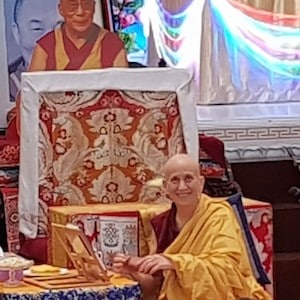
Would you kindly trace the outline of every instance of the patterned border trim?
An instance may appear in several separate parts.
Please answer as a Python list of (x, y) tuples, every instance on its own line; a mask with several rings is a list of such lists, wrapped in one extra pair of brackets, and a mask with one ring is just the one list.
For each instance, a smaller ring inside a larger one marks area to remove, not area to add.
[(249, 147), (243, 148), (230, 148), (226, 150), (226, 156), (230, 162), (248, 162), (269, 161), (289, 160), (294, 159), (290, 155), (290, 151), (298, 153), (299, 158), (300, 156), (300, 146), (292, 146), (270, 147), (264, 147), (256, 147), (254, 150)]
[(296, 139), (300, 138), (300, 126), (296, 127), (292, 126), (287, 126), (283, 127), (268, 127), (246, 128), (239, 128), (211, 129), (205, 130), (205, 133), (217, 136), (225, 142), (237, 142), (253, 140), (262, 140), (285, 139)]
[(142, 300), (141, 289), (140, 285), (136, 284), (132, 285), (127, 285), (123, 287), (115, 287), (113, 286), (106, 289), (97, 291), (92, 289), (73, 289), (65, 290), (49, 291), (34, 293), (5, 293), (1, 295), (3, 300), (31, 300), (54, 299), (66, 300), (73, 299), (94, 299), (103, 300), (112, 299), (135, 300)]
[[(211, 136), (215, 136), (222, 140), (225, 143), (226, 155), (230, 162), (242, 162), (288, 160), (300, 158), (300, 125), (266, 126), (261, 127), (250, 125), (241, 124), (241, 127), (237, 126), (235, 122), (235, 126), (229, 125), (222, 127), (219, 124), (213, 128), (210, 123), (210, 128), (205, 129), (201, 124), (198, 124), (199, 132)], [(259, 124), (259, 119), (256, 123)]]

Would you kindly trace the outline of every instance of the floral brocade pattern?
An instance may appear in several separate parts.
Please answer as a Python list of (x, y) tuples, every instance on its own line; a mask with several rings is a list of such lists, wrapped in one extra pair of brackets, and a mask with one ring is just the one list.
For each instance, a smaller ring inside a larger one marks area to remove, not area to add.
[(6, 236), (8, 251), (16, 253), (20, 250), (19, 233), (19, 225), (18, 202), (18, 188), (1, 188), (1, 196), (4, 203), (5, 226), (2, 230), (6, 230)]
[(78, 205), (102, 203), (114, 203), (133, 202), (152, 203), (161, 199), (161, 189), (157, 187), (149, 187), (145, 183), (149, 180), (161, 175), (163, 166), (169, 157), (185, 150), (181, 120), (177, 100), (176, 92), (140, 92), (109, 90), (96, 91), (45, 93), (40, 95), (39, 150), (39, 173), (40, 233), (46, 230), (46, 224), (47, 206), (60, 205)]
[(31, 294), (33, 293), (27, 293), (6, 294), (8, 293), (3, 294), (1, 299), (6, 300), (40, 300), (44, 299), (59, 300), (67, 300), (71, 299), (84, 300), (130, 300), (142, 300), (141, 289), (139, 285), (131, 285), (133, 286), (115, 287), (110, 288), (100, 291), (94, 291), (91, 289), (82, 290), (80, 289), (76, 289), (46, 292)]
[[(271, 282), (273, 282), (273, 214), (271, 206), (267, 207), (251, 207), (251, 206), (246, 209), (247, 220), (248, 220), (250, 230), (258, 253), (262, 264)], [(267, 287), (268, 290), (272, 291), (271, 287)]]
[(19, 166), (19, 161), (20, 157), (19, 155), (20, 153), (20, 146), (18, 142), (12, 141), (11, 142), (3, 140), (0, 139), (0, 149), (1, 147), (0, 154), (0, 163), (1, 167)]

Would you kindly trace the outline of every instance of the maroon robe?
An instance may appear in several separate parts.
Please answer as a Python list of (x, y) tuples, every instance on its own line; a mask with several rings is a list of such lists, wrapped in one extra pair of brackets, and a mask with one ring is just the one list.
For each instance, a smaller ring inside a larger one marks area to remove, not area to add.
[(175, 216), (176, 218), (176, 207), (173, 203), (171, 209), (153, 218), (151, 221), (156, 237), (157, 241), (157, 249), (156, 253), (163, 253), (168, 246), (175, 240), (179, 233), (179, 230), (177, 229)]

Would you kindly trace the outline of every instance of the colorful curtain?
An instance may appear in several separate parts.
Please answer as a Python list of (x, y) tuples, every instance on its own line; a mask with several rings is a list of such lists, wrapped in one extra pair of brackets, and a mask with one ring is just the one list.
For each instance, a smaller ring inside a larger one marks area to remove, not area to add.
[(150, 20), (156, 52), (160, 58), (163, 58), (166, 62), (168, 66), (187, 68), (193, 70), (195, 75), (199, 75), (200, 55), (201, 20), (201, 7), (204, 0), (178, 0), (174, 1), (168, 0), (154, 0), (149, 2)]
[[(276, 12), (266, 11), (252, 1), (252, 6), (236, 0), (206, 0), (203, 15), (203, 33), (201, 47), (200, 104), (250, 103), (262, 103), (294, 101), (299, 101), (300, 97), (300, 50), (299, 37), (300, 31), (299, 24), (300, 16), (279, 13), (279, 4), (273, 3), (273, 10), (277, 9)], [(282, 11), (288, 9), (288, 5), (282, 5)], [(271, 8), (271, 3), (266, 7)]]
[(299, 13), (300, 7), (300, 0), (285, 1), (279, 0), (206, 0), (153, 0), (150, 18), (156, 52), (160, 58), (164, 58), (168, 65), (175, 67), (186, 67), (193, 70), (200, 93), (198, 104), (255, 103), (298, 101), (300, 98), (299, 78), (300, 72), (300, 55), (298, 41), (300, 21)]

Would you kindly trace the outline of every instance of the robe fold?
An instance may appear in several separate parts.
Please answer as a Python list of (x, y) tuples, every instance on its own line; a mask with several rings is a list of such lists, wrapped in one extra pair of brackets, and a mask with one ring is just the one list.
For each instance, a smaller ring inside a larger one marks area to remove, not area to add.
[[(252, 272), (247, 252), (245, 246), (240, 226), (231, 207), (226, 201), (214, 199), (202, 194), (199, 204), (194, 215), (185, 225), (178, 234), (170, 245), (164, 250), (163, 255), (171, 260), (174, 266), (175, 270), (168, 270), (163, 272), (164, 276), (164, 281), (160, 293), (159, 300), (171, 300), (175, 299), (194, 300), (227, 300), (245, 298), (264, 300), (271, 299), (271, 297), (257, 282)], [(158, 248), (162, 248), (166, 245), (160, 246), (160, 241), (167, 241), (171, 228), (175, 224), (170, 216), (175, 216), (174, 211), (174, 206), (167, 214), (165, 213), (165, 220), (160, 220), (162, 229), (165, 228), (165, 233), (162, 230), (159, 235), (153, 226), (156, 233)], [(160, 215), (151, 222), (157, 226)]]

